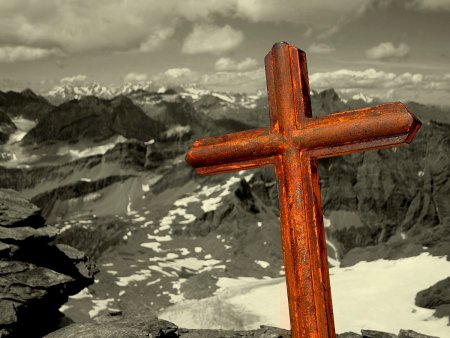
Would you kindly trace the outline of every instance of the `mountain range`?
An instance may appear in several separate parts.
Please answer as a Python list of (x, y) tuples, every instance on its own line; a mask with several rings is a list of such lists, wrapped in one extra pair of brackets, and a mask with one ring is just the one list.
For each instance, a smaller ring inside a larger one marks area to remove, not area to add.
[[(262, 93), (248, 94), (219, 93), (195, 88), (176, 88), (134, 87), (127, 91), (107, 90), (98, 85), (82, 89), (71, 86), (43, 97), (29, 91), (0, 93), (0, 129), (6, 142), (1, 146), (0, 187), (13, 189), (40, 207), (47, 222), (61, 230), (57, 241), (83, 251), (96, 260), (100, 269), (95, 283), (76, 297), (72, 297), (62, 310), (75, 321), (86, 321), (91, 316), (117, 308), (124, 311), (142, 309), (157, 314), (172, 304), (212, 297), (224, 279), (254, 278), (259, 280), (284, 277), (276, 181), (272, 168), (207, 177), (197, 177), (184, 161), (184, 155), (194, 140), (202, 137), (266, 126), (268, 122), (267, 99)], [(415, 140), (408, 146), (319, 160), (319, 168), (330, 266), (347, 271), (362, 261), (399, 260), (425, 254), (437, 257), (450, 254), (450, 208), (448, 202), (450, 190), (450, 114), (443, 109), (407, 102), (408, 107), (423, 120), (423, 126)], [(315, 116), (377, 104), (360, 99), (345, 101), (331, 88), (322, 92), (312, 92), (311, 101)], [(430, 301), (436, 292), (422, 292), (417, 301), (437, 316), (449, 316), (447, 300)], [(433, 290), (442, 290), (446, 283), (436, 284)]]

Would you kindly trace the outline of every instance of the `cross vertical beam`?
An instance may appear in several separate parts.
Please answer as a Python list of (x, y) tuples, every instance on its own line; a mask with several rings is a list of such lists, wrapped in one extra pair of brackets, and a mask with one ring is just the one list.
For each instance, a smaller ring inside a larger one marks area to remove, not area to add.
[(335, 337), (326, 248), (326, 242), (323, 224), (317, 168), (317, 160), (309, 157), (307, 151), (298, 149), (293, 138), (292, 131), (302, 127), (302, 122), (312, 116), (305, 53), (295, 48), (286, 48), (286, 44), (277, 44), (265, 58), (269, 107), (272, 130), (279, 132), (286, 139), (287, 147), (279, 156), (275, 166), (279, 187), (281, 231), (286, 278), (292, 337)]

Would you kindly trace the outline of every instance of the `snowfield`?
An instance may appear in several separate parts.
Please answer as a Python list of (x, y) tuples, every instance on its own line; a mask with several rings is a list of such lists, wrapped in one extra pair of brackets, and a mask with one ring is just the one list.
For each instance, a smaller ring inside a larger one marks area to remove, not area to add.
[[(330, 269), (333, 303), (337, 334), (349, 331), (358, 332), (362, 329), (372, 329), (395, 333), (402, 329), (411, 329), (421, 333), (442, 337), (450, 337), (450, 329), (447, 318), (433, 318), (433, 311), (415, 306), (414, 301), (416, 293), (434, 284), (450, 275), (450, 262), (444, 257), (434, 257), (426, 253), (419, 256), (397, 260), (381, 260), (370, 262), (361, 262), (351, 267), (345, 268), (334, 267)], [(215, 296), (200, 300), (183, 301), (163, 311), (158, 317), (174, 322), (183, 327), (196, 328), (239, 329), (254, 329), (262, 325), (268, 325), (285, 328), (290, 328), (284, 278), (268, 279), (255, 279), (243, 278), (237, 279), (223, 278), (218, 281), (219, 289)]]

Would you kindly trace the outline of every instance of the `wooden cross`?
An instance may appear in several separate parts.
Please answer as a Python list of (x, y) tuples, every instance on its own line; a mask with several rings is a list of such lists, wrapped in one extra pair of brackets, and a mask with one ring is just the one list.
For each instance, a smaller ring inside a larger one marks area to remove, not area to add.
[(390, 147), (411, 142), (422, 123), (401, 103), (396, 102), (313, 118), (311, 112), (310, 94), (305, 53), (288, 43), (276, 43), (266, 57), (265, 62), (270, 119), (270, 127), (251, 130), (197, 140), (187, 154), (186, 160), (200, 175), (215, 174), (270, 165), (274, 165), (279, 187), (281, 231), (292, 337), (335, 337), (335, 333), (325, 238), (317, 162), (317, 158), (341, 155), (361, 151)]

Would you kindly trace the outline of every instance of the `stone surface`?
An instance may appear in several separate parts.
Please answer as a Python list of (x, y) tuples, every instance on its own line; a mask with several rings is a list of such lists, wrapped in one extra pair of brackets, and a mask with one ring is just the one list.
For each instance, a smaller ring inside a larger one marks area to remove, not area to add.
[(133, 313), (129, 315), (117, 315), (113, 316), (109, 315), (97, 317), (92, 323), (76, 324), (70, 325), (47, 335), (46, 338), (70, 338), (81, 337), (88, 338), (107, 337), (111, 338), (144, 337), (160, 338), (165, 337), (170, 338), (174, 337), (197, 338), (213, 337), (230, 338), (238, 337), (267, 338), (285, 338), (290, 337), (290, 331), (267, 326), (263, 326), (256, 330), (246, 331), (203, 330), (179, 328), (174, 324), (167, 321), (148, 316), (144, 314)]
[(440, 281), (429, 288), (421, 291), (416, 295), (415, 302), (416, 305), (421, 307), (433, 309), (441, 305), (450, 304), (450, 277)]
[(353, 332), (344, 332), (346, 333), (338, 334), (337, 337), (340, 338), (361, 338), (361, 335)]
[(46, 225), (41, 216), (39, 208), (20, 197), (15, 191), (1, 189), (0, 194), (1, 217), (0, 226), (0, 337), (33, 337), (41, 336), (57, 328), (61, 314), (58, 309), (67, 301), (69, 295), (75, 294), (85, 287), (93, 283), (93, 277), (96, 271), (95, 265), (81, 252), (69, 246), (61, 244), (55, 245), (50, 243), (58, 233), (57, 229)]
[(27, 226), (18, 227), (10, 228), (0, 227), (0, 240), (7, 242), (16, 242), (32, 240), (43, 240), (50, 241), (54, 239), (58, 233), (58, 229), (50, 226), (46, 226), (41, 228), (35, 229), (31, 227)]
[(378, 331), (370, 330), (362, 330), (361, 333), (363, 338), (397, 338), (397, 335), (390, 333)]
[(449, 326), (450, 324), (450, 277), (440, 281), (427, 289), (421, 291), (416, 295), (415, 302), (416, 305), (422, 307), (436, 310), (434, 314), (437, 317), (442, 317), (446, 316), (449, 317)]
[(40, 211), (38, 207), (20, 196), (17, 192), (9, 189), (0, 189), (0, 226), (9, 228), (16, 227), (20, 227), (26, 225), (34, 228), (38, 228), (44, 225), (44, 220), (40, 214)]
[(89, 338), (105, 337), (114, 338), (151, 337), (155, 338), (164, 337), (179, 337), (176, 333), (178, 328), (172, 323), (140, 314), (135, 314), (129, 316), (115, 315), (113, 316), (109, 315), (97, 317), (92, 323), (76, 324), (70, 325), (47, 335), (46, 338), (76, 338), (80, 337)]
[(438, 338), (440, 337), (430, 336), (418, 333), (412, 330), (400, 330), (398, 337), (399, 338)]

